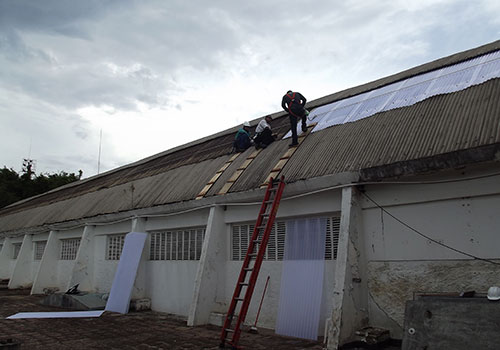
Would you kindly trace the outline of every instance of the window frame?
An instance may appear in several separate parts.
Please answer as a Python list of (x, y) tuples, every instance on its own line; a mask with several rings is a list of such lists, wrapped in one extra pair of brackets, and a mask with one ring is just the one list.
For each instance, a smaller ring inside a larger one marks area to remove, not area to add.
[(206, 226), (195, 226), (197, 227), (179, 228), (149, 231), (149, 236), (150, 240), (149, 247), (149, 261), (198, 261), (200, 260), (203, 247), (203, 243), (206, 235)]
[[(105, 260), (110, 261), (115, 261), (120, 260), (121, 255), (124, 246), (126, 233), (121, 233), (119, 234), (110, 234), (106, 235), (106, 241)], [(110, 245), (113, 244), (113, 246)]]
[[(36, 261), (40, 261), (42, 258), (47, 245), (47, 240), (42, 240), (44, 241), (34, 241), (33, 254), (33, 259)], [(40, 247), (42, 244), (43, 246), (43, 248), (41, 252), (41, 256), (36, 255), (39, 253)]]
[[(229, 224), (229, 261), (243, 261), (245, 257), (248, 246), (248, 242), (253, 232), (254, 222), (237, 222)], [(286, 225), (287, 219), (275, 220), (269, 239), (268, 245), (264, 256), (264, 260), (269, 261), (282, 261), (284, 258), (284, 254), (286, 235)], [(338, 245), (340, 226), (340, 215), (320, 216), (327, 219), (327, 223), (325, 241), (325, 260), (336, 260), (338, 252)], [(244, 226), (247, 232), (242, 238), (242, 232), (237, 233), (238, 238), (235, 237), (235, 229), (237, 226), (240, 231)], [(279, 232), (284, 226), (284, 233)], [(238, 251), (235, 254), (235, 247), (238, 247)], [(278, 235), (275, 234), (277, 227), (278, 229)], [(247, 246), (244, 249), (242, 243)], [(273, 240), (275, 244), (273, 249)]]
[(77, 238), (60, 239), (60, 245), (59, 260), (66, 261), (76, 260), (76, 257), (81, 243), (81, 239), (80, 237), (78, 238)]
[(12, 243), (13, 250), (12, 253), (12, 258), (13, 260), (17, 260), (22, 246), (22, 242), (15, 242), (17, 243)]

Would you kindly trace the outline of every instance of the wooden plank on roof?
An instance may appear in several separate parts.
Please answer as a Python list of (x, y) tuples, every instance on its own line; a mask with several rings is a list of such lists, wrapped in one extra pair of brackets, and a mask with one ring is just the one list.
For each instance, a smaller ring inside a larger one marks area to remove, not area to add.
[(235, 153), (233, 156), (230, 157), (230, 158), (227, 162), (231, 163), (232, 162), (242, 153), (240, 152)]
[(254, 150), (251, 155), (246, 158), (248, 159), (252, 159), (252, 160), (256, 158), (258, 154), (263, 150), (261, 149), (257, 149), (259, 150)]
[(230, 189), (232, 185), (236, 182), (241, 175), (252, 162), (258, 155), (262, 150), (263, 149), (259, 149), (253, 151), (242, 164), (235, 172), (226, 183), (219, 192), (218, 195), (226, 194)]
[(298, 145), (294, 147), (290, 147), (283, 155), (278, 162), (272, 169), (270, 173), (260, 187), (261, 188), (267, 187), (271, 178), (276, 179), (284, 167), (300, 145), (311, 132), (314, 127), (318, 123), (313, 123), (308, 126), (307, 131), (298, 136)]
[(213, 185), (213, 183), (210, 183), (206, 185), (205, 186), (202, 190), (197, 196), (196, 199), (200, 199), (204, 197), (206, 195)]
[(241, 153), (242, 152), (238, 152), (238, 153), (233, 154), (215, 174), (204, 187), (196, 197), (197, 200), (202, 199), (208, 192), (223, 173), (232, 163)]
[(213, 185), (222, 174), (224, 172), (217, 172), (210, 180), (207, 184), (208, 185)]
[(275, 171), (281, 171), (284, 166), (285, 166), (288, 161), (289, 158), (284, 158), (286, 159), (280, 159), (273, 169), (272, 168), (272, 172)]
[(217, 171), (221, 173), (225, 171), (232, 163), (233, 162), (227, 162)]
[(248, 159), (248, 157), (238, 169), (239, 170), (243, 170), (247, 168), (249, 164), (254, 160), (252, 159)]
[(218, 195), (225, 194), (227, 193), (233, 184), (233, 182), (227, 182), (222, 188), (219, 192)]
[(238, 171), (237, 169), (229, 179), (227, 182), (231, 182), (233, 183), (237, 181), (237, 180), (244, 171), (244, 169), (240, 170), (239, 168)]

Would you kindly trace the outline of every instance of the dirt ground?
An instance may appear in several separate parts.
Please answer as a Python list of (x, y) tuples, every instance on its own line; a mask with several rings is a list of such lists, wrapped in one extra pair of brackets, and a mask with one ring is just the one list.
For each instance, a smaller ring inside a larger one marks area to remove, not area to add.
[[(65, 309), (41, 305), (40, 301), (45, 297), (29, 295), (29, 290), (11, 290), (0, 288), (0, 350), (14, 348), (4, 344), (11, 339), (15, 343), (20, 344), (20, 349), (73, 349), (141, 349), (198, 350), (203, 349), (218, 350), (221, 328), (213, 325), (193, 327), (188, 327), (185, 320), (172, 315), (150, 311), (131, 312), (125, 315), (106, 312), (99, 318), (47, 319), (23, 319), (7, 320), (6, 317), (22, 312), (69, 311)], [(323, 349), (323, 343), (279, 336), (271, 330), (259, 329), (258, 334), (249, 333), (247, 329), (242, 332), (239, 345), (244, 349), (300, 350), (298, 349), (319, 350)], [(387, 345), (367, 348), (353, 344), (346, 345), (343, 349), (401, 350), (400, 343), (391, 343)]]
[[(170, 349), (174, 350), (181, 349), (219, 349), (220, 327), (210, 326), (188, 327), (185, 321), (171, 315), (149, 311), (133, 312), (125, 315), (106, 312), (99, 318), (47, 319), (25, 319), (7, 320), (6, 317), (21, 312), (63, 311), (61, 309), (40, 305), (41, 296), (30, 296), (27, 291), (0, 290), (0, 350), (3, 346), (1, 342), (10, 339), (21, 344), (21, 349)], [(323, 349), (322, 343), (278, 336), (269, 330), (259, 329), (259, 334), (242, 333), (240, 344), (244, 349), (273, 349), (277, 350), (314, 349)]]

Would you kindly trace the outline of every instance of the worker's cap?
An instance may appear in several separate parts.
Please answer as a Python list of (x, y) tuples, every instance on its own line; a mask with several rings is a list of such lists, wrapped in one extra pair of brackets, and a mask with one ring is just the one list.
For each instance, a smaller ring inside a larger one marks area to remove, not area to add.
[(246, 121), (246, 122), (243, 123), (243, 126), (246, 127), (251, 127), (250, 123)]
[(493, 287), (490, 287), (487, 294), (487, 298), (490, 300), (497, 301), (495, 300), (500, 300), (500, 287), (496, 286), (491, 286)]

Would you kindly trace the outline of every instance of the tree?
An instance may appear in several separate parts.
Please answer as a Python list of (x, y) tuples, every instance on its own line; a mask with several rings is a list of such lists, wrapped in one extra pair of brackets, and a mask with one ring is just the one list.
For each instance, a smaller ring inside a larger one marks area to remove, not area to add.
[(79, 180), (81, 177), (82, 173), (80, 170), (79, 175), (62, 171), (57, 174), (44, 174), (34, 175), (31, 166), (24, 168), (22, 174), (18, 174), (14, 169), (9, 169), (4, 166), (0, 171), (0, 208), (16, 202), (20, 200), (44, 193), (53, 189), (70, 183)]

